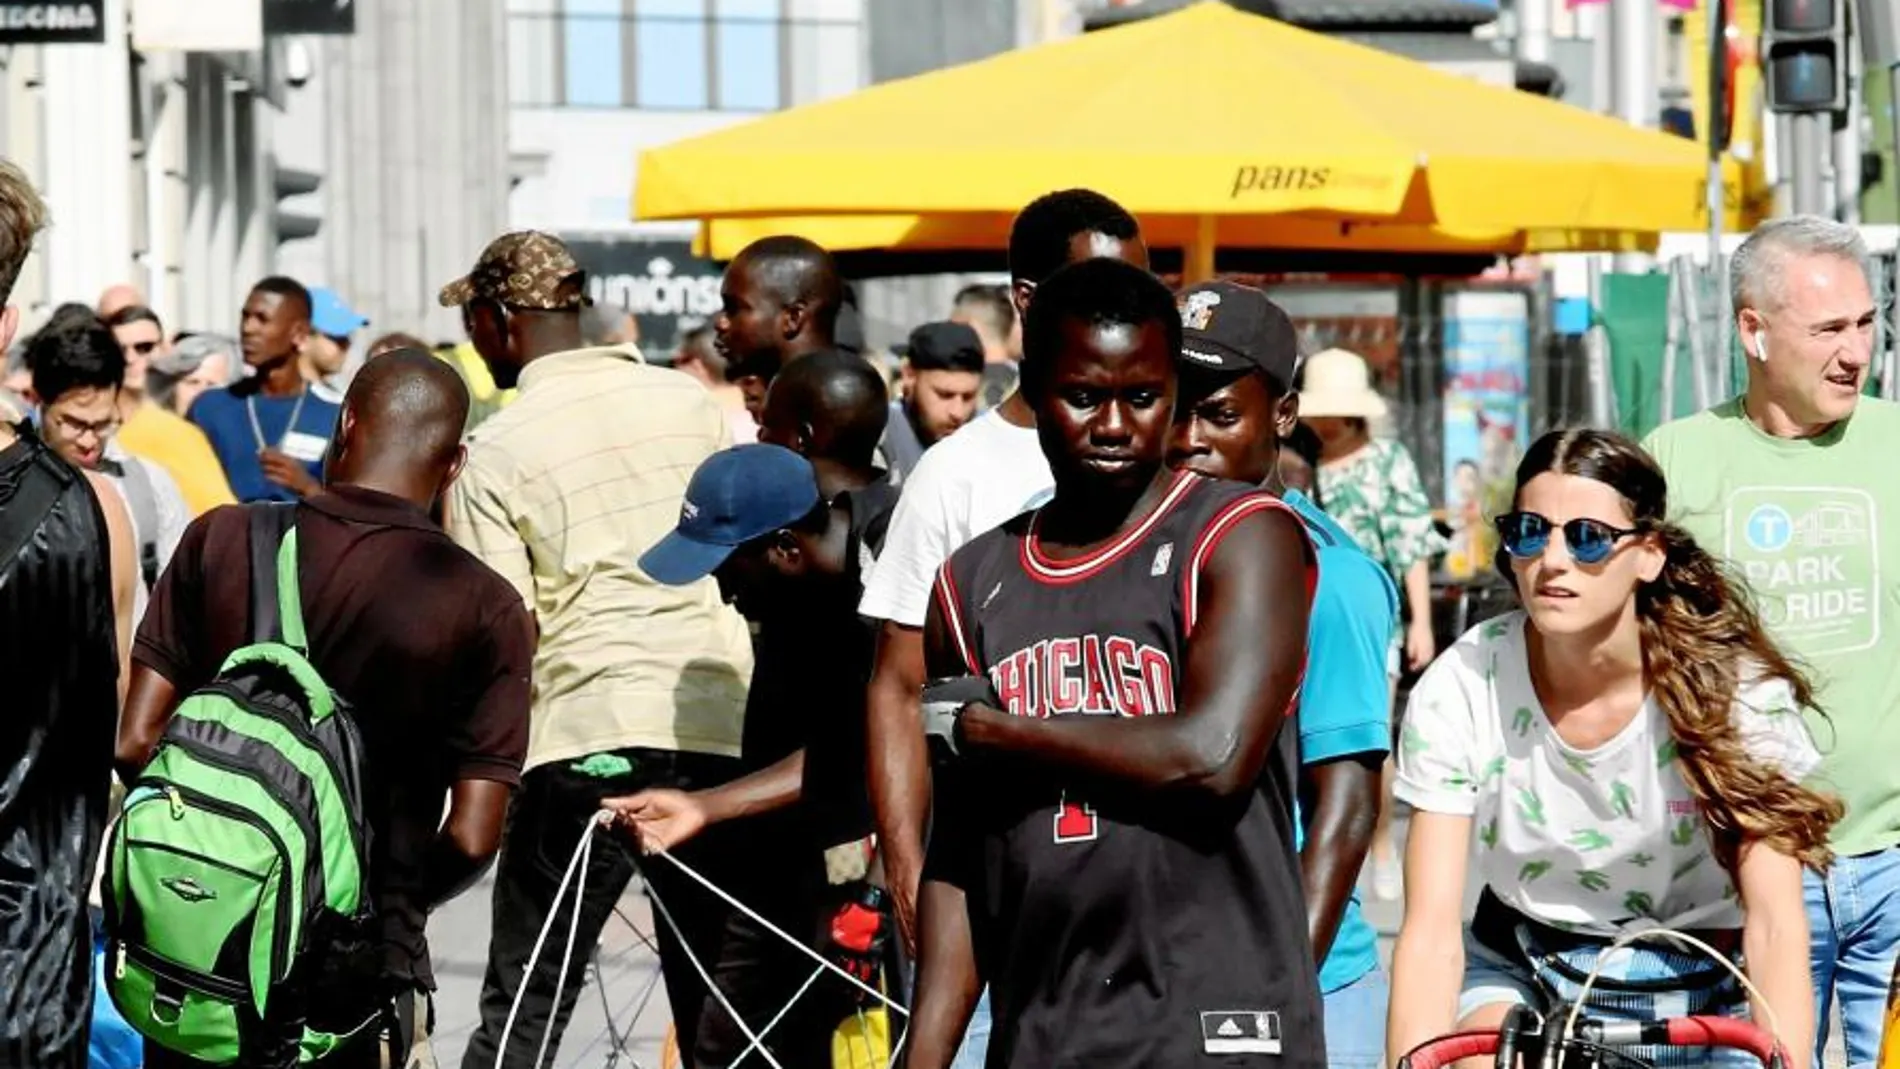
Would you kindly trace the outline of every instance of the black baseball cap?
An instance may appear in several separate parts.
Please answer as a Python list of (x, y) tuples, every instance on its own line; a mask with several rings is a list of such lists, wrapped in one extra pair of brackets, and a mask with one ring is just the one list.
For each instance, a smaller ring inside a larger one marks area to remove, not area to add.
[(1259, 370), (1284, 390), (1291, 388), (1299, 361), (1297, 332), (1290, 317), (1261, 290), (1226, 281), (1200, 283), (1183, 291), (1178, 300), (1183, 326), (1183, 364), (1218, 372), (1236, 373)]
[(893, 352), (909, 361), (914, 371), (950, 370), (981, 373), (984, 366), (984, 354), (981, 339), (972, 327), (963, 323), (944, 321), (924, 324), (912, 331), (907, 342), (894, 347)]

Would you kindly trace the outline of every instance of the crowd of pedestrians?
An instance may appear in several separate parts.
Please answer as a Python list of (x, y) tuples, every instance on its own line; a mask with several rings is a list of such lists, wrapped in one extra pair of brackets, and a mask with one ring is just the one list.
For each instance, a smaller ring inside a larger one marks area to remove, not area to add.
[[(1900, 689), (1900, 549), (1883, 470), (1900, 409), (1865, 397), (1875, 308), (1855, 231), (1811, 217), (1765, 223), (1734, 257), (1734, 305), (1749, 372), (1744, 396), (1633, 442), (1605, 429), (1555, 430), (1524, 453), (1495, 561), (1518, 606), (1437, 648), (1429, 576), (1444, 546), (1412, 456), (1378, 431), (1387, 403), (1353, 352), (1301, 353), (1295, 323), (1264, 291), (1221, 280), (1172, 289), (1152, 273), (1140, 222), (1105, 195), (1078, 188), (1026, 204), (1010, 232), (1008, 286), (970, 286), (882, 359), (861, 352), (853, 293), (827, 250), (795, 236), (757, 241), (727, 266), (718, 315), (659, 366), (624, 313), (591, 305), (584, 272), (551, 234), (505, 233), (440, 293), (467, 339), (441, 348), (369, 327), (335, 292), (272, 276), (251, 287), (234, 335), (172, 333), (128, 286), (58, 310), (18, 345), (19, 310), (0, 313), (9, 371), (0, 400), (0, 656), (14, 711), (0, 735), (0, 1065), (434, 1065), (430, 913), (494, 869), (487, 963), (464, 1067), (529, 1066), (559, 1046), (598, 938), (636, 877), (648, 893), (679, 1056), (687, 1066), (839, 1066), (838, 1031), (867, 1004), (844, 974), (812, 971), (814, 951), (908, 1007), (885, 1044), (916, 1069), (1231, 1065), (1384, 1067), (1426, 1039), (1582, 997), (1578, 977), (1599, 971), (1590, 1016), (1745, 1015), (1776, 1028), (1794, 1069), (1815, 1065), (1837, 1015), (1851, 1067), (1874, 1064), (1900, 935), (1900, 778), (1891, 759)], [(18, 276), (46, 210), (18, 171), (0, 162), (0, 299)], [(1362, 874), (1405, 909), (1389, 975), (1357, 894)], [(1609, 953), (1616, 938), (1656, 927), (1695, 934), (1746, 976), (1670, 942)], [(1708, 1064), (1707, 1049), (1640, 1047), (1654, 1065)], [(1398, 802), (1412, 813), (1402, 850), (1391, 830)]]

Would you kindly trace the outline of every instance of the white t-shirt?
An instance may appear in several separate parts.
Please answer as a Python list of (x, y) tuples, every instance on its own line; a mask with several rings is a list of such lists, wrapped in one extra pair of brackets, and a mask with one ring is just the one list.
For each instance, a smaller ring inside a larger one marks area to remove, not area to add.
[(1053, 478), (1034, 429), (1014, 426), (993, 409), (927, 449), (903, 485), (876, 567), (868, 574), (860, 611), (865, 616), (921, 628), (937, 570), (958, 548), (1019, 514), (1044, 504), (1054, 493)]
[[(1429, 667), (1410, 694), (1397, 755), (1396, 796), (1422, 811), (1471, 816), (1478, 831), (1477, 864), (1481, 879), (1507, 906), (1555, 927), (1608, 935), (1650, 926), (1739, 928), (1742, 916), (1731, 882), (1712, 854), (1698, 804), (1681, 776), (1667, 715), (1652, 698), (1622, 732), (1594, 750), (1580, 751), (1563, 742), (1542, 710), (1530, 678), (1523, 612), (1515, 612), (1473, 628)], [(1818, 765), (1819, 756), (1786, 682), (1772, 678), (1742, 685), (1732, 712), (1748, 755), (1799, 781)]]

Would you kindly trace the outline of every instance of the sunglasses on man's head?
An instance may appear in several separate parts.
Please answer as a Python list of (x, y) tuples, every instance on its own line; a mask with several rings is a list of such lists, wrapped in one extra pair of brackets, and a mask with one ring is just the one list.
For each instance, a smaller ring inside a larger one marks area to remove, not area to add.
[[(1560, 525), (1565, 545), (1571, 558), (1578, 564), (1593, 565), (1601, 563), (1611, 555), (1622, 538), (1640, 533), (1638, 528), (1623, 529), (1595, 519), (1577, 518)], [(1544, 554), (1556, 525), (1540, 513), (1517, 511), (1504, 514), (1497, 519), (1496, 526), (1502, 547), (1513, 558), (1533, 558)]]

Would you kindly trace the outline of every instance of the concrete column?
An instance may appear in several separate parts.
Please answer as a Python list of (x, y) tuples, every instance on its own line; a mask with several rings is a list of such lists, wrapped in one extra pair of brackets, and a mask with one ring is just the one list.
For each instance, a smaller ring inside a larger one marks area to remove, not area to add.
[(286, 111), (272, 123), (272, 146), (283, 163), (322, 173), (322, 228), (316, 238), (279, 249), (279, 264), (310, 284), (332, 286), (372, 321), (371, 333), (403, 329), (431, 339), (459, 337), (459, 318), (434, 304), (438, 286), (468, 269), (482, 246), (505, 228), (507, 216), (507, 49), (503, 0), (358, 0), (356, 35), (306, 39), (315, 59), (311, 84), (292, 91)]
[[(1660, 28), (1657, 0), (1609, 0), (1610, 88), (1613, 113), (1632, 125), (1652, 129), (1660, 124), (1660, 101), (1657, 84), (1657, 48)], [(1643, 254), (1623, 253), (1614, 257), (1618, 272), (1633, 273), (1649, 270), (1653, 258)]]
[(1514, 53), (1517, 59), (1526, 62), (1549, 63), (1551, 52), (1551, 30), (1552, 0), (1518, 0), (1515, 7), (1517, 21)]
[(55, 222), (43, 243), (49, 288), (55, 299), (92, 302), (106, 286), (134, 279), (132, 222), (130, 193), (135, 174), (130, 152), (130, 58), (124, 0), (108, 0), (105, 6), (105, 42), (99, 45), (46, 47), (43, 51), (45, 125), (43, 191)]
[(1829, 195), (1825, 178), (1831, 153), (1830, 115), (1822, 114), (1796, 114), (1788, 117), (1791, 136), (1791, 208), (1795, 214), (1827, 214)]
[(146, 206), (146, 272), (148, 301), (170, 329), (183, 325), (182, 281), (188, 193), (187, 176), (187, 84), (184, 76), (186, 59), (179, 53), (148, 56), (146, 68), (151, 81), (150, 110), (146, 123), (144, 171)]
[[(0, 154), (17, 165), (42, 192), (46, 188), (43, 50), (42, 46), (15, 46), (10, 49), (0, 87), (6, 92), (1, 102)], [(20, 307), (30, 328), (49, 311), (53, 302), (44, 255), (29, 255), (6, 303)], [(42, 236), (40, 246), (43, 254), (48, 239)]]

